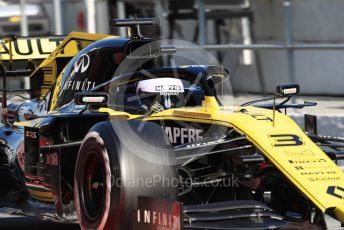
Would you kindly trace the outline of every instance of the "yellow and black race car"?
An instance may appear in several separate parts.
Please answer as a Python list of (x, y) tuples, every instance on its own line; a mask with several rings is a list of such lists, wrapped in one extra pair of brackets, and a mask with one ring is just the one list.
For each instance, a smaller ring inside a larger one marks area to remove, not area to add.
[[(58, 43), (52, 38), (25, 38), (5, 37), (2, 56), (1, 74), (4, 84), (2, 123), (0, 128), (1, 198), (5, 205), (24, 209), (28, 213), (52, 217), (60, 221), (78, 220), (82, 229), (274, 229), (327, 227), (324, 218), (325, 213), (344, 223), (344, 174), (328, 155), (320, 149), (294, 121), (278, 110), (288, 107), (285, 100), (281, 103), (258, 107), (249, 103), (239, 106), (226, 106), (221, 104), (217, 89), (227, 78), (228, 73), (221, 66), (187, 66), (159, 67), (156, 59), (164, 53), (171, 55), (172, 48), (161, 49), (153, 40), (144, 38), (140, 33), (140, 25), (155, 24), (153, 19), (114, 20), (115, 25), (129, 27), (130, 38), (80, 33), (72, 33)], [(29, 75), (30, 79), (29, 99), (16, 104), (7, 104), (6, 93), (17, 91), (6, 89), (6, 79), (12, 76)], [(279, 86), (275, 97), (288, 99), (300, 91), (297, 84)], [(33, 71), (13, 69), (13, 64), (21, 60), (30, 60), (31, 66), (44, 59)], [(13, 47), (22, 47), (21, 42), (30, 47), (31, 53), (13, 49)], [(144, 53), (136, 54), (143, 47)]]

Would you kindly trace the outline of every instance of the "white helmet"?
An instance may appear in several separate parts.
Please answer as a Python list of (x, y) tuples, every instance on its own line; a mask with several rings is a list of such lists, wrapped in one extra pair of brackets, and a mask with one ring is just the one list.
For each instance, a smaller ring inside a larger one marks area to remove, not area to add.
[(150, 79), (139, 81), (136, 88), (136, 93), (138, 96), (141, 105), (152, 113), (160, 112), (160, 111), (171, 108), (175, 108), (179, 104), (184, 92), (184, 88), (183, 83), (180, 79), (174, 78), (158, 78), (154, 79)]

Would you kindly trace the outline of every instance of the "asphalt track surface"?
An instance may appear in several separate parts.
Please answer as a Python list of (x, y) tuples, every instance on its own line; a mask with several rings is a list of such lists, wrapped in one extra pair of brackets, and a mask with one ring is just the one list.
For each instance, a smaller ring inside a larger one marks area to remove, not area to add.
[(19, 216), (11, 216), (5, 215), (4, 217), (1, 213), (0, 216), (0, 230), (54, 230), (80, 230), (79, 225), (77, 224), (70, 224), (58, 223), (51, 221), (45, 220), (41, 220), (37, 218), (33, 217)]
[[(24, 216), (16, 214), (10, 214), (6, 209), (0, 208), (0, 230), (58, 230), (80, 230), (79, 224), (75, 223), (59, 223), (49, 220), (42, 220), (36, 217), (28, 216)], [(328, 216), (325, 217), (327, 229), (332, 230), (344, 230), (344, 229), (339, 222), (335, 220)]]

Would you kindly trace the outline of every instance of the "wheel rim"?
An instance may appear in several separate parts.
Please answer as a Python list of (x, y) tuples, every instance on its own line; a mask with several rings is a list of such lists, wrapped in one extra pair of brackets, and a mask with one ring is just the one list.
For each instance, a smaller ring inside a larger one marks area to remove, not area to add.
[(81, 197), (83, 201), (81, 206), (86, 217), (89, 222), (94, 222), (98, 220), (101, 215), (103, 211), (105, 201), (106, 185), (105, 168), (104, 163), (101, 157), (100, 158), (100, 153), (96, 150), (91, 150), (86, 159), (85, 158), (85, 163), (82, 177), (81, 186)]

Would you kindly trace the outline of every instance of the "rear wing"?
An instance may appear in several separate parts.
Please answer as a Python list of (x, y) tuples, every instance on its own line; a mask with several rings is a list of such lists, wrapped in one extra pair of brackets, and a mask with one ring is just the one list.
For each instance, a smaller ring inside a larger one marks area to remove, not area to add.
[[(6, 93), (22, 91), (30, 92), (31, 97), (38, 98), (44, 97), (55, 83), (59, 75), (71, 58), (73, 58), (81, 49), (98, 40), (114, 36), (99, 34), (92, 34), (80, 32), (73, 32), (66, 36), (31, 37), (19, 37), (11, 35), (3, 37), (0, 41), (0, 78), (2, 78), (2, 89), (0, 89), (2, 93), (2, 103), (3, 115), (6, 113), (7, 101)], [(6, 84), (6, 79), (9, 77), (30, 77), (30, 89), (8, 90)]]
[[(44, 78), (46, 73), (52, 73), (55, 75), (49, 77), (49, 82), (53, 83), (59, 73), (72, 57), (73, 57), (82, 49), (93, 42), (110, 36), (111, 35), (93, 34), (78, 32), (73, 32), (66, 36), (31, 37), (3, 36), (3, 40), (0, 40), (0, 78), (11, 77), (28, 77), (32, 78), (36, 76), (39, 71)], [(63, 59), (65, 60), (57, 63), (57, 59)]]
[(93, 42), (111, 36), (109, 35), (97, 34), (93, 34), (81, 32), (72, 32), (67, 36), (57, 36), (35, 37), (29, 37), (5, 36), (0, 41), (0, 61), (4, 64), (13, 60), (13, 64), (20, 62), (34, 61), (38, 65), (44, 60), (49, 57), (54, 58), (58, 57), (71, 58), (84, 47)]
[[(43, 60), (49, 56), (58, 46), (65, 38), (67, 36), (51, 36), (47, 37), (19, 37), (9, 42), (4, 42), (2, 46), (0, 46), (0, 61), (8, 61), (12, 59), (13, 61), (30, 60)], [(10, 57), (10, 46), (12, 46), (12, 57)]]

